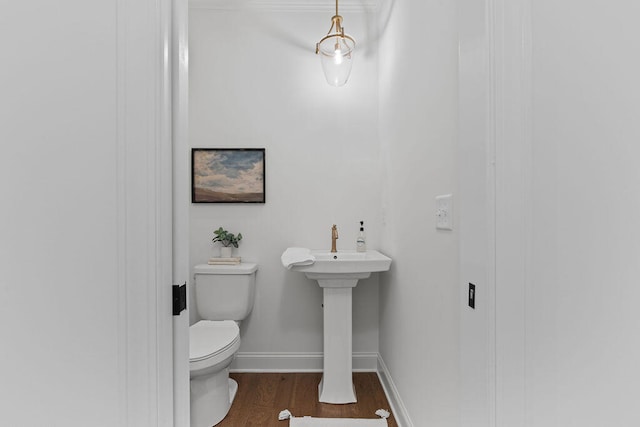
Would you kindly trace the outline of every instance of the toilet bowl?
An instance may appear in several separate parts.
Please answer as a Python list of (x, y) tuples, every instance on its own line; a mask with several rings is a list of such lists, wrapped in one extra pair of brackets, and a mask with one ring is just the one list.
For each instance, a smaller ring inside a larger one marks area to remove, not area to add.
[(228, 412), (238, 389), (237, 383), (228, 376), (228, 368), (235, 356), (240, 346), (239, 328), (234, 321), (216, 321), (202, 320), (190, 327), (190, 363), (191, 409), (191, 427), (210, 427), (220, 422)]
[(198, 316), (202, 319), (189, 327), (191, 422), (191, 427), (210, 427), (219, 423), (227, 415), (238, 389), (238, 384), (229, 377), (229, 367), (240, 347), (240, 335), (239, 322), (247, 317), (252, 310), (255, 293), (255, 276), (258, 265), (251, 263), (242, 263), (238, 265), (198, 265), (194, 269), (196, 307)]

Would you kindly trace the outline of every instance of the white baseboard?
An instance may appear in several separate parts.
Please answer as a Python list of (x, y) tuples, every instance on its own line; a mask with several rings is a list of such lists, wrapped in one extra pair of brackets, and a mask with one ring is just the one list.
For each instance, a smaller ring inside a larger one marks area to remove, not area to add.
[[(230, 367), (230, 372), (321, 372), (323, 365), (323, 353), (245, 353), (239, 352)], [(378, 353), (354, 353), (352, 361), (354, 372), (376, 372), (378, 368)]]
[(388, 400), (391, 407), (391, 410), (399, 427), (415, 427), (409, 416), (407, 411), (389, 372), (389, 371), (380, 355), (378, 355), (378, 364), (377, 373)]

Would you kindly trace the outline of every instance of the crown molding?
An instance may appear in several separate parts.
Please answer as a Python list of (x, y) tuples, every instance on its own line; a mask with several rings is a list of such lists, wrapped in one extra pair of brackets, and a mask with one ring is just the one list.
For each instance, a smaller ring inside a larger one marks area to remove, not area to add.
[[(302, 0), (188, 0), (190, 9), (232, 10), (256, 10), (286, 12), (330, 12), (334, 10), (335, 4), (332, 0), (312, 0), (308, 1)], [(340, 12), (345, 11), (355, 12), (372, 11), (378, 10), (380, 3), (384, 0), (343, 0), (339, 5)]]

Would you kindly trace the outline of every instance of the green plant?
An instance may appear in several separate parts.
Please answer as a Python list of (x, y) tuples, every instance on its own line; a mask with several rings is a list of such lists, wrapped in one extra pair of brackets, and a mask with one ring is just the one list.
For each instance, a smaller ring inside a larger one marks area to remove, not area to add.
[(227, 231), (221, 227), (213, 232), (215, 236), (212, 240), (213, 243), (220, 242), (225, 247), (234, 246), (232, 247), (238, 248), (238, 243), (242, 238), (242, 234), (238, 232), (237, 236)]

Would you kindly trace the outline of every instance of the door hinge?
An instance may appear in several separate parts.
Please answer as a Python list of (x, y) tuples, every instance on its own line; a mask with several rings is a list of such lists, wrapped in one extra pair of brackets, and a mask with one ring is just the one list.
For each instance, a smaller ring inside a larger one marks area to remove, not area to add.
[(476, 288), (475, 284), (471, 283), (469, 283), (468, 294), (468, 306), (473, 309), (475, 309), (476, 292)]
[(183, 311), (187, 308), (187, 301), (186, 282), (182, 285), (172, 285), (173, 305), (173, 315), (178, 316)]

